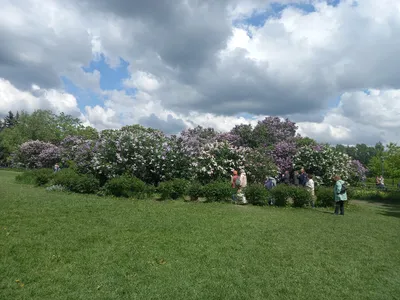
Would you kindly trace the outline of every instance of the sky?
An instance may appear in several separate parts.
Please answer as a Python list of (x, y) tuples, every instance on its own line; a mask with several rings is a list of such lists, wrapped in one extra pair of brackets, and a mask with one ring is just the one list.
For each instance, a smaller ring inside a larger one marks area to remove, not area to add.
[(374, 145), (377, 141), (400, 143), (400, 2), (396, 0), (299, 0), (295, 1), (243, 0), (175, 0), (173, 5), (168, 0), (85, 0), (0, 0), (0, 117), (9, 111), (24, 110), (30, 112), (36, 109), (50, 109), (56, 113), (63, 112), (80, 118), (84, 124), (94, 126), (99, 130), (137, 124), (160, 129), (171, 135), (193, 126), (213, 127), (219, 131), (227, 131), (236, 125), (244, 123), (255, 124), (266, 116), (278, 116), (296, 121), (301, 135), (313, 138), (320, 142), (349, 144), (364, 143)]

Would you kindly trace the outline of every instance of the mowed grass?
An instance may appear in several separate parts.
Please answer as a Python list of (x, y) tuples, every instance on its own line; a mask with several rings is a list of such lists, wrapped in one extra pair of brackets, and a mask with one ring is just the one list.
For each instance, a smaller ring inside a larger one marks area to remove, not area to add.
[(400, 299), (400, 219), (398, 214), (387, 213), (387, 208), (374, 205), (360, 204), (349, 206), (344, 217), (332, 215), (330, 210), (266, 208), (248, 206), (244, 207), (225, 204), (185, 203), (181, 201), (165, 201), (102, 198), (93, 196), (48, 192), (44, 189), (15, 183), (14, 178), (17, 173), (0, 171), (0, 299), (226, 299)]

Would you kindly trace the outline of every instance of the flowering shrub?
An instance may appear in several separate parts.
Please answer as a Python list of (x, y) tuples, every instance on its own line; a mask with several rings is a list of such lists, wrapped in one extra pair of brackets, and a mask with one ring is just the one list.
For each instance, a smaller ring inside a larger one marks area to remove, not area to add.
[(29, 141), (22, 144), (19, 148), (14, 158), (16, 162), (25, 167), (30, 168), (49, 168), (51, 167), (60, 160), (60, 151), (58, 147), (50, 143), (39, 141)]
[(283, 141), (279, 142), (274, 146), (274, 150), (272, 152), (272, 156), (275, 163), (281, 173), (283, 173), (286, 171), (291, 171), (293, 167), (293, 158), (297, 150), (296, 143), (293, 139), (292, 141)]
[(252, 183), (264, 183), (266, 176), (275, 176), (278, 174), (278, 170), (276, 166), (272, 161), (270, 153), (266, 149), (262, 148), (255, 149), (247, 148), (245, 154), (245, 170), (247, 174), (248, 181)]
[(73, 136), (68, 136), (62, 141), (60, 145), (61, 153), (61, 160), (62, 164), (74, 168), (76, 168), (78, 172), (83, 173), (89, 173), (93, 172), (92, 161), (95, 152), (97, 151), (98, 145), (97, 141), (87, 140), (81, 137)]
[(266, 117), (263, 121), (259, 121), (253, 131), (253, 136), (259, 146), (270, 146), (274, 145), (279, 142), (290, 140), (296, 136), (296, 132), (297, 128), (296, 124), (288, 119), (282, 120), (278, 117), (273, 117), (269, 116), (271, 117)]
[(200, 126), (195, 127), (195, 128), (182, 131), (180, 136), (182, 143), (183, 148), (188, 155), (195, 155), (199, 153), (205, 145), (213, 142), (216, 140), (217, 134), (213, 128), (204, 128)]
[(193, 171), (195, 178), (201, 182), (205, 183), (220, 179), (228, 179), (232, 173), (233, 170), (245, 169), (245, 160), (246, 148), (237, 148), (225, 142), (214, 142), (205, 145), (202, 149), (197, 157), (195, 157), (192, 163)]
[(136, 177), (147, 183), (156, 184), (162, 181), (174, 178), (184, 178), (188, 176), (190, 171), (189, 166), (190, 157), (184, 154), (179, 144), (179, 140), (175, 137), (169, 138), (159, 131), (150, 131), (144, 128), (134, 127), (126, 127), (122, 130), (108, 131), (102, 135), (96, 147), (92, 161), (93, 168), (98, 174), (107, 178), (111, 178), (128, 172), (132, 176)]
[(359, 160), (351, 160), (350, 167), (351, 165), (351, 178), (354, 184), (355, 183), (362, 181), (365, 177), (368, 170)]
[(321, 180), (321, 184), (328, 185), (332, 182), (331, 178), (335, 175), (340, 175), (343, 180), (347, 180), (350, 179), (352, 170), (351, 167), (351, 159), (348, 155), (335, 150), (327, 145), (318, 145), (316, 146), (307, 146), (299, 149), (293, 159), (293, 164), (295, 169), (305, 168), (306, 172), (319, 176)]

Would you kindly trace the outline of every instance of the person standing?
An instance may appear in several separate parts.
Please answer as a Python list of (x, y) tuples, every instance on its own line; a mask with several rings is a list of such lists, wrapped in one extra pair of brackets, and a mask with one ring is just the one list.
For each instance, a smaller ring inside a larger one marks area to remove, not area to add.
[(56, 163), (53, 168), (53, 170), (55, 173), (60, 171), (60, 167), (58, 163)]
[(232, 199), (235, 203), (236, 199), (236, 195), (237, 189), (239, 187), (237, 183), (240, 181), (240, 177), (238, 176), (238, 172), (235, 170), (233, 170), (233, 175), (231, 177), (231, 186), (234, 190), (234, 191), (232, 195)]
[(312, 208), (315, 208), (315, 185), (313, 180), (313, 176), (310, 174), (308, 174), (308, 181), (306, 183), (305, 188), (310, 192), (311, 196), (311, 204)]
[(244, 170), (242, 169), (240, 172), (240, 185), (237, 196), (238, 195), (239, 197), (239, 190), (242, 191), (243, 191), (243, 193), (241, 197), (241, 203), (243, 204), (247, 204), (247, 202), (245, 194), (245, 190), (247, 186), (247, 176)]
[(300, 174), (298, 176), (299, 181), (299, 185), (304, 187), (305, 186), (308, 179), (307, 174), (305, 172), (304, 168), (302, 168)]
[(291, 184), (290, 183), (290, 175), (289, 171), (285, 171), (285, 172), (282, 176), (282, 183), (286, 184), (287, 185)]
[(247, 176), (244, 170), (241, 170), (240, 173), (240, 187), (243, 189), (247, 187)]
[(340, 209), (340, 215), (344, 215), (344, 202), (347, 201), (347, 194), (345, 182), (343, 180), (342, 181), (340, 176), (336, 175), (333, 179), (335, 181), (334, 192), (335, 208), (335, 212), (334, 210), (335, 215), (338, 215)]
[(299, 185), (299, 176), (298, 178), (299, 174), (298, 171), (294, 171), (294, 175), (293, 180), (294, 185), (297, 186)]

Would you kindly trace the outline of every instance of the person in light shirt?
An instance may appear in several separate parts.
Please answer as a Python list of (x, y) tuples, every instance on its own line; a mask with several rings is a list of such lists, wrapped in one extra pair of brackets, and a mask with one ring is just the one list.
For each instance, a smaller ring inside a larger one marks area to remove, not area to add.
[(315, 186), (313, 178), (314, 177), (310, 174), (308, 174), (308, 179), (305, 185), (305, 187), (311, 194), (312, 199), (311, 204), (314, 209), (315, 205)]

